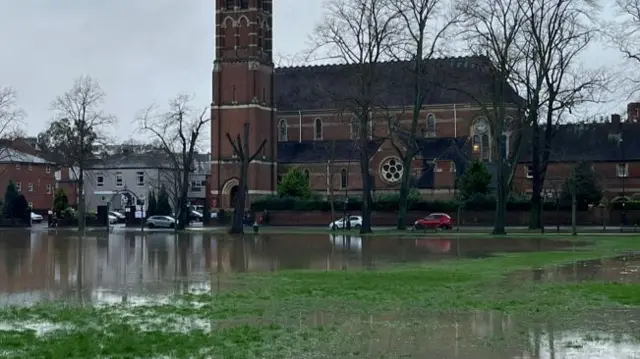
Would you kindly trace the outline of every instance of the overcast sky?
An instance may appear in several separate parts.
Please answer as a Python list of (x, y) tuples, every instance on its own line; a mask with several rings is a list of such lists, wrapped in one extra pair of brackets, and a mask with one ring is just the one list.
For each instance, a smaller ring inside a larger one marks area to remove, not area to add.
[[(214, 45), (214, 0), (119, 0), (99, 1), (77, 0), (2, 0), (0, 4), (0, 86), (13, 86), (17, 91), (19, 105), (28, 113), (26, 130), (28, 134), (35, 135), (43, 129), (51, 118), (50, 104), (55, 97), (71, 87), (75, 78), (84, 73), (98, 79), (107, 94), (106, 109), (119, 117), (119, 125), (113, 132), (124, 140), (131, 134), (131, 123), (137, 111), (153, 103), (163, 103), (180, 92), (194, 93), (198, 106), (207, 106), (211, 100), (211, 73)], [(275, 16), (275, 30), (274, 49), (276, 53), (292, 54), (305, 50), (309, 33), (321, 18), (323, 0), (274, 0)], [(614, 51), (595, 47), (583, 59), (590, 65), (617, 63), (620, 56)], [(619, 107), (623, 100), (603, 107), (605, 113)]]

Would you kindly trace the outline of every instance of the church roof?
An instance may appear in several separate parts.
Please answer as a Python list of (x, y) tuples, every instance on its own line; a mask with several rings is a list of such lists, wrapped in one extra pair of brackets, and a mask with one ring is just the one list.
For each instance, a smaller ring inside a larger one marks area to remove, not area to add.
[[(358, 153), (357, 142), (353, 140), (337, 140), (335, 141), (327, 140), (321, 141), (304, 141), (300, 142), (296, 141), (278, 142), (278, 163), (325, 163), (330, 160), (337, 161), (358, 161)], [(372, 140), (368, 142), (368, 150), (370, 154), (374, 154), (385, 140)]]
[[(332, 109), (338, 109), (344, 106), (345, 99), (358, 97), (357, 85), (359, 72), (357, 64), (339, 64), (337, 65), (326, 65), (276, 68), (275, 76), (276, 105), (279, 111), (296, 111)], [(490, 60), (483, 56), (469, 56), (432, 59), (427, 61), (424, 82), (427, 91), (424, 103), (428, 105), (441, 104), (458, 104), (467, 103), (474, 104), (480, 101), (486, 103), (492, 101), (493, 72)], [(413, 83), (412, 62), (406, 61), (381, 62), (375, 70), (374, 91), (377, 95), (375, 101), (377, 106), (395, 107), (408, 106), (413, 103)], [(516, 104), (523, 100), (511, 88), (505, 102)]]

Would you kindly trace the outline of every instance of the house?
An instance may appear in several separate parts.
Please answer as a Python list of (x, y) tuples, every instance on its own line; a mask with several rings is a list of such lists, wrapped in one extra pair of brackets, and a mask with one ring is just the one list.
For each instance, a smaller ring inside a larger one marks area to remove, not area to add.
[[(85, 172), (84, 188), (87, 208), (94, 209), (98, 206), (109, 202), (112, 209), (122, 209), (132, 200), (136, 200), (146, 203), (147, 196), (153, 191), (157, 195), (163, 186), (168, 190), (171, 199), (178, 192), (176, 177), (179, 175), (164, 154), (157, 151), (143, 152), (139, 153), (124, 151), (96, 161)], [(204, 155), (197, 155), (193, 172), (190, 176), (190, 185), (188, 195), (190, 201), (195, 204), (204, 202), (206, 195), (206, 189), (202, 184), (207, 182), (208, 171), (203, 163), (208, 164), (208, 157)]]
[(55, 170), (55, 164), (40, 157), (13, 149), (13, 148), (4, 147), (0, 149), (0, 185), (3, 195), (10, 181), (13, 181), (19, 192), (24, 195), (33, 210), (39, 212), (45, 212), (51, 208), (53, 203), (53, 197), (56, 183), (54, 174)]

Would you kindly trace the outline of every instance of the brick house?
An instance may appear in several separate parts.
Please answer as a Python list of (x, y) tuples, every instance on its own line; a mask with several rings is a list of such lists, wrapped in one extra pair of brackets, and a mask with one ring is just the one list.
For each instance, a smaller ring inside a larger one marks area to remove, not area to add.
[[(272, 2), (253, 0), (237, 3), (218, 0), (216, 8), (216, 55), (213, 71), (213, 97), (211, 107), (211, 150), (210, 205), (214, 207), (230, 207), (237, 195), (239, 170), (233, 150), (226, 137), (227, 133), (234, 137), (241, 133), (244, 121), (250, 124), (249, 148), (255, 150), (264, 139), (267, 145), (249, 167), (248, 190), (249, 197), (275, 193), (279, 179), (290, 167), (300, 167), (308, 176), (312, 190), (324, 194), (330, 184), (336, 191), (347, 190), (357, 195), (362, 186), (357, 150), (354, 144), (358, 124), (340, 108), (344, 108), (344, 99), (349, 98), (358, 74), (353, 65), (331, 65), (275, 68), (272, 56)], [(461, 151), (490, 162), (493, 156), (487, 120), (478, 104), (493, 98), (491, 87), (494, 81), (488, 58), (475, 56), (429, 60), (425, 85), (427, 92), (419, 126), (422, 149), (413, 162), (414, 183), (425, 196), (450, 197), (453, 192), (456, 173), (462, 171)], [(380, 103), (386, 110), (373, 112), (367, 149), (371, 155), (371, 172), (376, 191), (397, 191), (403, 169), (389, 138), (389, 117), (401, 126), (409, 125), (413, 100), (411, 63), (395, 61), (381, 64), (376, 81)], [(522, 100), (511, 90), (505, 100), (509, 112), (515, 117), (515, 105)], [(329, 149), (335, 140), (335, 152), (332, 160)], [(327, 170), (330, 160), (333, 176)], [(503, 135), (510, 135), (508, 128)], [(452, 145), (458, 150), (450, 151)]]
[[(634, 195), (640, 193), (640, 142), (636, 141), (640, 133), (640, 103), (629, 103), (627, 110), (627, 120), (623, 122), (620, 115), (614, 114), (609, 120), (602, 122), (566, 124), (558, 126), (557, 131), (552, 141), (550, 159), (545, 180), (543, 192), (548, 199), (552, 199), (561, 192), (564, 184), (576, 163), (584, 161), (591, 162), (594, 172), (604, 191), (604, 196), (613, 199), (620, 197), (629, 199)], [(530, 152), (530, 148), (525, 146), (522, 161), (516, 170), (514, 183), (516, 190), (525, 194), (531, 192), (531, 185)]]
[(4, 191), (11, 180), (14, 182), (17, 188), (26, 198), (33, 210), (39, 212), (45, 212), (52, 207), (54, 193), (56, 182), (54, 174), (55, 170), (55, 164), (40, 157), (10, 148), (4, 148), (0, 157), (0, 187)]

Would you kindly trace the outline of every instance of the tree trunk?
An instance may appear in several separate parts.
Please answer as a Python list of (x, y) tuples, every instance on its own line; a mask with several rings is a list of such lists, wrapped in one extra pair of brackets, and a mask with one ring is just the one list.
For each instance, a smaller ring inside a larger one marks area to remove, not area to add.
[(531, 206), (529, 226), (529, 229), (538, 229), (542, 228), (542, 207), (543, 205), (540, 190), (536, 191), (535, 186), (532, 191), (531, 202), (530, 200)]
[(361, 172), (363, 188), (362, 191), (362, 225), (360, 229), (360, 233), (363, 234), (372, 233), (371, 223), (371, 219), (372, 205), (373, 201), (371, 191), (371, 180), (369, 172), (369, 160), (366, 147), (361, 149), (361, 153), (360, 157), (361, 161)]
[(572, 236), (576, 236), (577, 234), (577, 202), (576, 195), (575, 182), (576, 181), (572, 180), (571, 189), (572, 187), (571, 194), (571, 218), (572, 232)]
[(237, 202), (234, 205), (234, 211), (231, 229), (230, 228), (229, 234), (243, 234), (244, 224), (244, 214), (246, 202), (246, 192), (248, 168), (248, 164), (243, 158), (241, 165), (241, 169), (238, 188)]
[(84, 167), (83, 169), (84, 163), (79, 167), (78, 186), (78, 190), (77, 188), (78, 194), (78, 220), (79, 230), (82, 231), (86, 228), (86, 207), (84, 189)]
[[(410, 176), (408, 172), (411, 164), (410, 158), (409, 161), (405, 160), (403, 164), (404, 171), (400, 189), (399, 192), (399, 199), (398, 208), (397, 223), (396, 228), (399, 230), (406, 230), (406, 219), (408, 212), (408, 206), (409, 184)], [(409, 168), (405, 163), (409, 162)]]
[(503, 163), (499, 163), (497, 172), (498, 178), (497, 192), (496, 211), (496, 216), (495, 220), (494, 227), (492, 234), (497, 235), (502, 235), (506, 234), (506, 208), (508, 192), (507, 184), (505, 178), (505, 167)]

